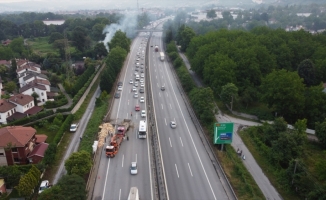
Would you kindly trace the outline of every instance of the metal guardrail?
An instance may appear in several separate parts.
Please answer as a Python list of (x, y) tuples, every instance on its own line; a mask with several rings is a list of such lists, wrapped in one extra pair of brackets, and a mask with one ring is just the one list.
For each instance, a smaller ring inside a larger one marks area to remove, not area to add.
[(159, 140), (156, 129), (156, 121), (153, 108), (154, 108), (153, 100), (152, 97), (152, 93), (150, 85), (149, 64), (148, 60), (149, 56), (148, 57), (150, 38), (151, 40), (152, 34), (153, 33), (151, 33), (147, 42), (146, 50), (145, 67), (145, 75), (147, 80), (146, 82), (145, 80), (147, 96), (146, 94), (147, 114), (147, 119), (149, 130), (148, 135), (151, 139), (152, 153), (152, 157), (154, 162), (154, 166), (152, 166), (152, 168), (154, 172), (153, 174), (155, 187), (155, 199), (164, 200), (168, 200), (166, 191), (165, 178), (162, 166), (163, 164), (161, 160), (161, 154)]
[[(220, 181), (225, 183), (222, 183), (224, 191), (225, 191), (229, 198), (229, 199), (233, 199), (237, 200), (238, 199), (221, 165), (216, 156), (212, 146), (207, 137), (204, 133), (204, 131), (194, 111), (193, 110), (189, 100), (188, 97), (184, 91), (178, 76), (177, 75), (173, 67), (169, 64), (170, 67), (174, 78), (176, 81), (177, 87), (186, 105), (186, 107), (191, 118), (196, 128), (198, 134), (204, 146), (206, 151), (210, 158), (216, 172), (219, 177)], [(166, 54), (166, 59), (170, 61), (168, 56)]]

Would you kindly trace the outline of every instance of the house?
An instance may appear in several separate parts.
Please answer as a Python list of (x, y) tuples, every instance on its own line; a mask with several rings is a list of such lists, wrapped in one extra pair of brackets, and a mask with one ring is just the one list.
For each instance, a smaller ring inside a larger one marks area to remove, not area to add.
[(25, 112), (33, 107), (34, 107), (34, 98), (32, 96), (28, 95), (20, 94), (16, 94), (18, 95), (11, 96), (9, 99), (10, 102), (16, 105), (16, 109), (15, 107), (16, 112), (25, 113)]
[(50, 144), (44, 143), (39, 143), (41, 144), (37, 144), (27, 158), (28, 158), (29, 162), (29, 163), (36, 164), (42, 161), (43, 157), (44, 159), (45, 152), (47, 149), (49, 145)]
[(28, 157), (33, 150), (35, 146), (36, 136), (35, 138), (36, 131), (33, 127), (13, 126), (8, 126), (0, 129), (0, 166), (5, 166), (17, 164), (17, 165), (28, 164), (29, 162)]
[(34, 63), (29, 63), (27, 64), (23, 64), (23, 65), (19, 67), (17, 66), (16, 72), (18, 76), (18, 78), (26, 76), (26, 72), (28, 72), (41, 73), (41, 71), (40, 67), (37, 66), (40, 66)]
[(11, 68), (11, 61), (4, 60), (0, 60), (0, 65), (3, 65), (7, 67), (7, 68)]
[(11, 40), (7, 39), (8, 40), (2, 41), (2, 45), (7, 46), (11, 43)]
[(28, 83), (36, 79), (47, 80), (48, 80), (48, 77), (45, 75), (41, 73), (31, 72), (33, 71), (28, 71), (24, 73), (17, 79), (19, 79), (19, 83), (20, 87), (22, 87)]
[(37, 105), (40, 106), (46, 103), (47, 100), (48, 102), (47, 93), (47, 92), (51, 92), (49, 91), (51, 90), (47, 91), (47, 87), (45, 85), (35, 82), (31, 82), (27, 84), (19, 89), (19, 93), (32, 96), (33, 93), (36, 93), (38, 95), (37, 100)]
[(16, 113), (16, 105), (8, 100), (4, 99), (0, 99), (0, 123), (3, 124), (7, 124), (7, 118), (11, 116), (15, 113)]
[(38, 144), (46, 142), (46, 140), (48, 136), (44, 134), (40, 134), (36, 135), (36, 144)]
[(4, 179), (1, 178), (0, 181), (0, 196), (5, 193), (6, 193), (6, 188)]

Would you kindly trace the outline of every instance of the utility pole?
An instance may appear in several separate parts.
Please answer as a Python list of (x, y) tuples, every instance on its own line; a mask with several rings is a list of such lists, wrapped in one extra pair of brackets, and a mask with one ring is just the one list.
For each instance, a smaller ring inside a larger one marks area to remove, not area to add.
[(297, 165), (297, 161), (299, 160), (295, 159), (295, 165), (294, 172), (292, 180), (292, 185), (294, 181), (294, 175), (296, 171)]

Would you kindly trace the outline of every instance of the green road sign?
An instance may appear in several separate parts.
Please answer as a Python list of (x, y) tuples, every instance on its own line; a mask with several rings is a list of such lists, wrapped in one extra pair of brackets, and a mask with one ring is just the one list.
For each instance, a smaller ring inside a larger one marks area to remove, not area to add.
[(234, 124), (232, 123), (215, 123), (214, 128), (214, 144), (231, 144), (233, 135), (233, 130)]

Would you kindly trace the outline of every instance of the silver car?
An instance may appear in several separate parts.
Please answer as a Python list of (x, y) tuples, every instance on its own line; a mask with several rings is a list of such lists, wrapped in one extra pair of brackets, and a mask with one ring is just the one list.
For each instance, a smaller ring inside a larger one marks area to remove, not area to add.
[(176, 122), (175, 121), (171, 121), (170, 124), (171, 128), (176, 128), (177, 126)]

